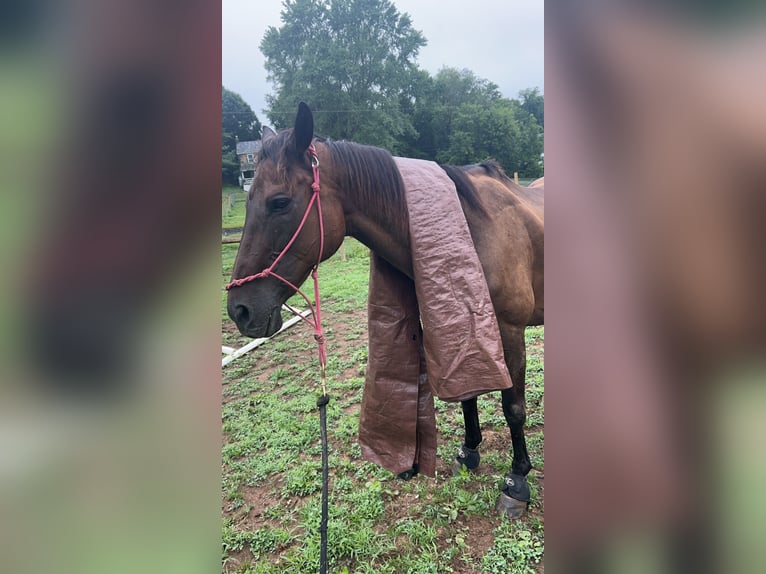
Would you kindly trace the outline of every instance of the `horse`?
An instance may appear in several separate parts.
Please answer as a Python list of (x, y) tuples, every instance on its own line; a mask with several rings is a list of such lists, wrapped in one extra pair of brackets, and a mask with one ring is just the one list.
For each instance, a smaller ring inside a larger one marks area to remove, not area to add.
[[(329, 258), (341, 245), (345, 236), (354, 237), (406, 276), (413, 278), (413, 264), (403, 183), (391, 153), (380, 148), (314, 136), (312, 111), (301, 101), (293, 127), (277, 132), (264, 127), (255, 178), (247, 199), (245, 224), (231, 279), (248, 277), (268, 267), (281, 255), (277, 265), (280, 276), (290, 282), (292, 286), (271, 276), (248, 282), (228, 291), (227, 312), (243, 335), (254, 338), (271, 336), (282, 327), (280, 308), (308, 276), (320, 255), (320, 222), (316, 211), (306, 212), (312, 195), (312, 162), (321, 165), (321, 201), (324, 230), (322, 260)], [(513, 518), (521, 515), (528, 505), (529, 492), (525, 477), (532, 469), (523, 432), (526, 418), (525, 387), (526, 354), (525, 327), (544, 324), (543, 274), (544, 216), (542, 187), (525, 188), (515, 184), (494, 161), (465, 167), (441, 166), (455, 184), (472, 239), (484, 273), (497, 320), (512, 387), (501, 392), (503, 413), (510, 430), (513, 453), (512, 466), (498, 500), (498, 508)], [(473, 471), (480, 463), (478, 448), (482, 440), (476, 397), (461, 402), (465, 429), (465, 439), (455, 461)], [(293, 236), (306, 214), (303, 231)], [(295, 241), (283, 252), (291, 238)]]

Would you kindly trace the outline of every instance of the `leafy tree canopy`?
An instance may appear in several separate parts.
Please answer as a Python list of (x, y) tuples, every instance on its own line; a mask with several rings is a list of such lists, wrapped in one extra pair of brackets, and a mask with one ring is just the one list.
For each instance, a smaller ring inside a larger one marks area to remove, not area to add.
[(434, 76), (421, 80), (415, 93), (415, 103), (413, 107), (413, 122), (416, 132), (415, 138), (409, 139), (407, 150), (409, 154), (425, 159), (435, 160), (438, 154), (449, 146), (453, 119), (460, 108), (468, 103), (481, 107), (490, 106), (502, 100), (498, 87), (494, 83), (478, 78), (472, 71), (465, 69), (461, 70), (445, 67)]
[(239, 161), (236, 155), (236, 141), (242, 141), (259, 140), (262, 127), (260, 122), (253, 111), (240, 95), (222, 87), (222, 182), (232, 185), (237, 185), (239, 174)]
[(540, 94), (538, 88), (529, 88), (521, 91), (519, 94), (521, 101), (522, 108), (534, 116), (538, 124), (542, 127), (544, 127), (544, 98), (542, 94)]
[(391, 0), (285, 0), (281, 28), (269, 27), (261, 43), (269, 79), (275, 84), (276, 94), (268, 98), (270, 105), (269, 117), (276, 127), (288, 127), (292, 121), (298, 101), (306, 101), (314, 111), (316, 131), (338, 138), (376, 145), (393, 150), (398, 150), (402, 136), (414, 133), (410, 117), (401, 108), (401, 104), (412, 98), (412, 86), (420, 74), (415, 62), (419, 49), (427, 43), (421, 32), (414, 29), (409, 15), (399, 13)]
[[(408, 155), (453, 164), (466, 164), (494, 158), (510, 173), (518, 171), (522, 177), (535, 177), (542, 174), (540, 159), (543, 145), (542, 130), (533, 114), (526, 110), (524, 103), (502, 97), (496, 84), (476, 76), (472, 71), (444, 67), (434, 76), (421, 81), (417, 90), (412, 115), (417, 135), (407, 141), (406, 151)], [(536, 90), (529, 90), (528, 102), (536, 96), (543, 100)]]
[(256, 115), (248, 104), (243, 99), (239, 94), (222, 87), (222, 131), (229, 134), (234, 137), (239, 141), (248, 141), (260, 139), (260, 135), (262, 127)]
[(510, 175), (515, 171), (523, 177), (536, 177), (543, 174), (540, 159), (542, 144), (541, 131), (533, 116), (522, 109), (518, 101), (504, 99), (490, 106), (471, 103), (463, 104), (456, 110), (449, 139), (449, 147), (437, 153), (437, 160), (444, 163), (465, 164), (491, 159), (497, 160)]

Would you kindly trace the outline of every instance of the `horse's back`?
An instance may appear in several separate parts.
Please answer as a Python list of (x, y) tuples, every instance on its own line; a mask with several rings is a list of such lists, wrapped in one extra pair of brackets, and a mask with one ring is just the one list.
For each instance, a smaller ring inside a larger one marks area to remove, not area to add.
[[(511, 213), (518, 219), (524, 220), (528, 226), (538, 227), (541, 234), (544, 227), (544, 193), (543, 178), (538, 179), (528, 187), (521, 186), (506, 176), (504, 172), (498, 168), (497, 171), (476, 170), (472, 165), (468, 171), (479, 196), (490, 217), (501, 219)], [(484, 167), (483, 163), (478, 167)]]
[(535, 182), (535, 186), (525, 187), (516, 184), (501, 171), (486, 170), (483, 166), (472, 166), (467, 169), (487, 214), (466, 214), (477, 251), (484, 267), (488, 283), (499, 318), (505, 315), (510, 324), (543, 324), (544, 294), (544, 189), (541, 181)]
[(511, 194), (515, 197), (539, 219), (544, 222), (544, 191), (542, 179), (541, 178), (528, 187), (521, 186), (511, 181), (507, 186)]
[[(464, 171), (470, 176), (484, 202), (488, 200), (490, 195), (495, 195), (500, 199), (500, 203), (506, 203), (520, 209), (526, 209), (540, 219), (544, 221), (544, 177), (535, 180), (527, 187), (521, 186), (508, 177), (499, 164), (493, 161), (482, 163), (463, 167)], [(504, 196), (508, 194), (517, 201), (503, 202)], [(491, 184), (492, 180), (497, 183)]]

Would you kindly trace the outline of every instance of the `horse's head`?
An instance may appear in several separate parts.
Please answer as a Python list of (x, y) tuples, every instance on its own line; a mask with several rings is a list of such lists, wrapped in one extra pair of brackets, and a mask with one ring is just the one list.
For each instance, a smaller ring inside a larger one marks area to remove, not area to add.
[[(312, 160), (307, 151), (313, 139), (313, 117), (308, 107), (301, 102), (293, 129), (276, 133), (268, 128), (264, 129), (256, 172), (247, 199), (245, 225), (233, 272), (233, 278), (244, 278), (258, 273), (269, 267), (284, 249), (297, 230), (311, 200), (313, 179)], [(282, 305), (294, 292), (292, 288), (273, 276), (267, 276), (230, 288), (228, 296), (228, 314), (237, 325), (241, 333), (252, 338), (270, 336), (280, 329), (282, 322), (280, 310)], [(300, 233), (279, 260), (273, 272), (294, 285), (300, 286), (318, 260), (320, 247), (320, 225), (316, 206), (313, 206)], [(322, 176), (320, 194), (324, 228), (323, 259), (328, 257), (338, 249), (345, 233), (343, 210), (329, 173), (329, 161), (320, 167)], [(321, 147), (317, 152), (320, 162), (330, 159)]]

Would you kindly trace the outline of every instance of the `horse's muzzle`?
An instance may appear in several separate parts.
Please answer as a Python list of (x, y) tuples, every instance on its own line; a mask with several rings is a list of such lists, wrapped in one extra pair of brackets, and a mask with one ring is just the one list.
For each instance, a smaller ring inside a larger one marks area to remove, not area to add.
[(282, 328), (282, 319), (279, 305), (267, 310), (263, 310), (252, 308), (245, 304), (237, 303), (229, 301), (227, 308), (230, 318), (234, 321), (242, 335), (252, 338), (270, 337)]

